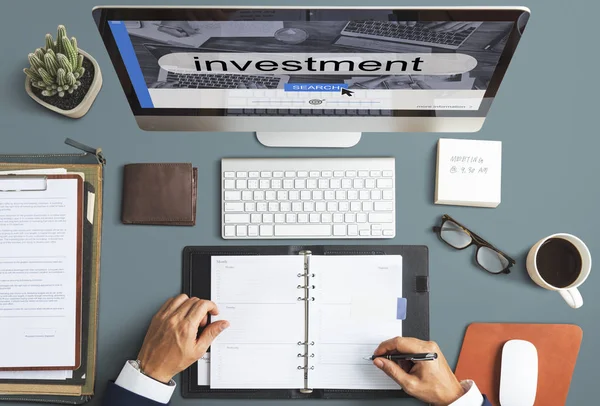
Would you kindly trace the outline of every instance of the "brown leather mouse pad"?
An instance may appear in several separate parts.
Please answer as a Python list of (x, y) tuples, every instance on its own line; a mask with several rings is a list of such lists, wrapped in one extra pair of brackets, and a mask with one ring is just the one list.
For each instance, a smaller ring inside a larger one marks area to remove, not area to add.
[(456, 375), (459, 380), (470, 379), (474, 380), (482, 393), (486, 395), (494, 406), (500, 406), (499, 399), (499, 390), (502, 347), (508, 341), (514, 339), (526, 340), (534, 344), (538, 353), (538, 382), (535, 406), (558, 406), (565, 405), (582, 338), (583, 332), (579, 326), (564, 324), (511, 324), (489, 323), (473, 323), (467, 329), (456, 369)]

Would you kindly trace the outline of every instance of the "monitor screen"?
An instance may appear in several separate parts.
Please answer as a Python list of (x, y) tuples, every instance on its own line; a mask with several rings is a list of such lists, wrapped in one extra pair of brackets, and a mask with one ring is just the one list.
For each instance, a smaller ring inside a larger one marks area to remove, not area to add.
[(220, 111), (222, 115), (240, 115), (250, 111), (294, 115), (301, 111), (318, 111), (331, 115), (349, 115), (392, 114), (399, 111), (473, 113), (481, 109), (483, 102), (515, 23), (514, 19), (505, 21), (451, 20), (444, 18), (423, 20), (389, 10), (225, 10), (209, 9), (185, 19), (108, 19), (108, 25), (141, 109), (194, 109), (208, 111)]

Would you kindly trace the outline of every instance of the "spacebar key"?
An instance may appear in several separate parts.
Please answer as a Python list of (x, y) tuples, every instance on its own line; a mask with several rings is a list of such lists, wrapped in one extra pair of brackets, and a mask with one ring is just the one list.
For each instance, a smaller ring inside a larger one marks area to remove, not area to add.
[(315, 236), (331, 236), (331, 225), (275, 225), (275, 236), (282, 237), (299, 237), (308, 236), (306, 237)]

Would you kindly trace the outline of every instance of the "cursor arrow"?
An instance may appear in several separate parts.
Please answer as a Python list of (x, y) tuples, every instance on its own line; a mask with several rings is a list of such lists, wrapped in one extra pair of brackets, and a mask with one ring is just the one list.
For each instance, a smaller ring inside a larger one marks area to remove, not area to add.
[(352, 97), (352, 96), (354, 92), (346, 89), (344, 88), (342, 88), (341, 91), (341, 95), (345, 95), (351, 97)]

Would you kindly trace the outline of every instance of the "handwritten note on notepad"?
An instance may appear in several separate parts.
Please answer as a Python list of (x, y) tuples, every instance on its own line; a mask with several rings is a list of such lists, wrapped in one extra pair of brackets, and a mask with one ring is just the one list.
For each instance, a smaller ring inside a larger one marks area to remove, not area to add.
[(501, 201), (501, 175), (502, 145), (500, 141), (488, 141), (453, 139), (440, 139), (438, 143), (437, 164), (437, 173), (435, 197), (435, 204), (441, 204), (486, 207), (497, 207)]

